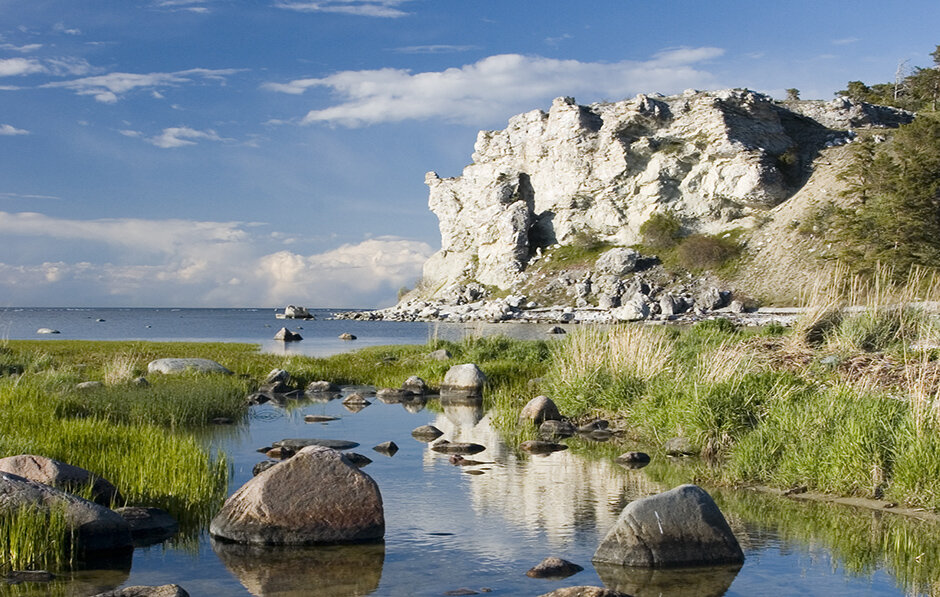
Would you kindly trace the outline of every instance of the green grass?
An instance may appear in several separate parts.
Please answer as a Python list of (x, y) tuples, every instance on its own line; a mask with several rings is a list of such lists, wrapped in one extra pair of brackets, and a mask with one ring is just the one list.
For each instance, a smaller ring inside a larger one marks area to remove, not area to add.
[(45, 510), (28, 504), (14, 508), (0, 511), (0, 569), (5, 571), (14, 570), (57, 570), (66, 569), (75, 564), (74, 542), (76, 538), (76, 529), (70, 529), (64, 507), (55, 507)]

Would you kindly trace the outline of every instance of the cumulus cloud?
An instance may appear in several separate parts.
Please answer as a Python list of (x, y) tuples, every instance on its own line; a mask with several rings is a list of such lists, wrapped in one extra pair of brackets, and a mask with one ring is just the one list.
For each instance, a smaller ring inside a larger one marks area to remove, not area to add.
[(308, 111), (302, 123), (324, 122), (352, 127), (414, 119), (443, 118), (447, 120), (476, 124), (493, 121), (561, 95), (586, 96), (593, 99), (611, 98), (618, 99), (642, 92), (672, 93), (691, 87), (712, 87), (716, 85), (715, 76), (695, 65), (722, 55), (723, 49), (709, 47), (668, 49), (645, 61), (624, 61), (613, 63), (587, 62), (510, 54), (490, 56), (475, 63), (442, 71), (414, 73), (408, 70), (387, 68), (378, 70), (344, 71), (320, 78), (299, 79), (285, 83), (268, 83), (263, 86), (272, 91), (298, 95), (312, 88), (327, 88), (342, 99), (340, 103), (329, 107)]
[(333, 0), (311, 1), (280, 0), (274, 3), (276, 7), (300, 12), (314, 12), (337, 13), (359, 16), (390, 18), (396, 18), (405, 16), (409, 14), (398, 7), (412, 0)]
[(0, 76), (4, 77), (9, 76), (18, 76), (31, 74), (45, 72), (45, 69), (40, 61), (34, 59), (20, 58), (8, 58), (4, 59), (0, 59)]
[(196, 68), (176, 72), (139, 74), (118, 72), (81, 78), (72, 80), (47, 83), (42, 87), (70, 89), (79, 95), (91, 95), (98, 101), (104, 103), (115, 103), (124, 95), (132, 91), (143, 90), (153, 91), (165, 87), (173, 87), (193, 82), (197, 79), (211, 80), (223, 82), (230, 76), (240, 71), (236, 69), (210, 69)]
[(109, 245), (111, 257), (102, 262), (49, 260), (31, 264), (0, 263), (0, 294), (8, 304), (45, 305), (72, 296), (72, 305), (209, 306), (281, 306), (292, 302), (315, 306), (367, 307), (391, 304), (399, 287), (415, 282), (432, 250), (426, 243), (394, 237), (380, 237), (314, 254), (303, 254), (284, 250), (271, 253), (261, 250), (253, 231), (260, 226), (247, 223), (128, 219), (69, 220), (36, 213), (0, 213), (0, 235), (7, 239), (16, 235), (16, 243), (46, 243), (50, 240)]
[(29, 131), (21, 129), (15, 128), (14, 126), (7, 124), (0, 124), (0, 136), (7, 136), (28, 135)]

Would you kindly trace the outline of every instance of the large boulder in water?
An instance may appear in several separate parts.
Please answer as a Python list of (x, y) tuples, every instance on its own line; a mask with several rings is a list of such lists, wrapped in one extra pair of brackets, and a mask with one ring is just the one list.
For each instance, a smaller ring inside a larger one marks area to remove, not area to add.
[(264, 471), (247, 482), (227, 500), (210, 525), (210, 535), (238, 543), (273, 545), (295, 545), (373, 541), (384, 538), (385, 525), (382, 498), (377, 485), (370, 476), (362, 472), (337, 451), (319, 446), (309, 446), (299, 451), (294, 457)]
[(23, 454), (0, 459), (0, 472), (9, 473), (72, 493), (78, 493), (91, 485), (91, 499), (100, 505), (109, 506), (114, 502), (122, 499), (114, 485), (107, 481), (82, 468), (41, 456)]
[(487, 380), (484, 374), (477, 365), (470, 363), (451, 367), (446, 373), (442, 385), (442, 389), (471, 392), (478, 392), (482, 390)]
[(62, 508), (69, 526), (77, 531), (77, 540), (80, 551), (102, 551), (128, 549), (132, 543), (129, 525), (119, 514), (92, 502), (44, 484), (9, 473), (0, 473), (0, 511), (10, 512), (21, 507), (34, 507), (42, 511), (49, 511), (55, 508)]
[(190, 371), (205, 373), (215, 373), (232, 374), (232, 372), (220, 364), (210, 359), (194, 358), (164, 358), (151, 361), (148, 365), (148, 373), (160, 373), (169, 374), (184, 373)]
[(593, 562), (639, 567), (676, 567), (743, 563), (744, 555), (726, 520), (708, 493), (696, 485), (687, 484), (654, 496), (634, 501), (625, 507), (613, 528), (609, 531), (593, 556)]

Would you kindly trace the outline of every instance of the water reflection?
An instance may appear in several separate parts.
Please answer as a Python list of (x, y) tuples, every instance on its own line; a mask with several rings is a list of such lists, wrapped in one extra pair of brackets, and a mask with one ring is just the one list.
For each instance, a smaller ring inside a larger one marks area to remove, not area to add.
[(226, 567), (252, 595), (259, 597), (350, 597), (370, 594), (379, 587), (385, 556), (385, 543), (358, 545), (314, 546), (308, 547), (255, 546), (226, 543), (212, 539), (212, 548)]
[(671, 597), (719, 597), (725, 594), (741, 569), (741, 565), (694, 568), (658, 569), (638, 568), (597, 563), (594, 567), (601, 579), (607, 587), (636, 597), (658, 597), (667, 595)]

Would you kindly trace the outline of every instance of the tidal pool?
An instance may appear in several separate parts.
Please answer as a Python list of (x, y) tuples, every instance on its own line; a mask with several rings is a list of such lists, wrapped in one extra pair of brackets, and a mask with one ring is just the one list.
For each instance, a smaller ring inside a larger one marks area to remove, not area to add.
[[(131, 560), (106, 571), (81, 571), (50, 584), (0, 585), (4, 595), (87, 595), (121, 586), (179, 583), (193, 596), (241, 595), (272, 596), (439, 596), (458, 589), (469, 589), (485, 595), (538, 595), (563, 586), (604, 584), (635, 596), (684, 595), (903, 595), (936, 593), (940, 584), (940, 530), (936, 525), (882, 513), (836, 505), (808, 503), (747, 492), (710, 490), (741, 542), (747, 559), (743, 567), (649, 571), (590, 564), (596, 546), (628, 502), (689, 481), (687, 468), (654, 454), (654, 463), (642, 470), (626, 470), (613, 462), (613, 456), (638, 446), (618, 446), (568, 439), (572, 449), (545, 456), (527, 456), (506, 446), (480, 403), (441, 404), (439, 400), (386, 404), (371, 396), (372, 405), (358, 412), (348, 411), (338, 399), (255, 406), (246, 424), (213, 428), (204, 433), (207, 444), (226, 453), (232, 465), (229, 494), (251, 478), (253, 465), (266, 458), (256, 450), (281, 439), (308, 437), (351, 440), (362, 444), (353, 450), (374, 460), (363, 469), (378, 482), (384, 499), (387, 531), (383, 544), (297, 548), (251, 547), (216, 543), (206, 534), (136, 549)], [(411, 429), (430, 423), (443, 430), (445, 439), (484, 444), (487, 450), (471, 458), (488, 464), (459, 467), (411, 436)], [(547, 556), (557, 556), (584, 566), (584, 571), (562, 580), (531, 579), (524, 573)], [(373, 451), (372, 447), (391, 439), (401, 448), (392, 457)], [(340, 417), (325, 423), (304, 423), (307, 413)]]

